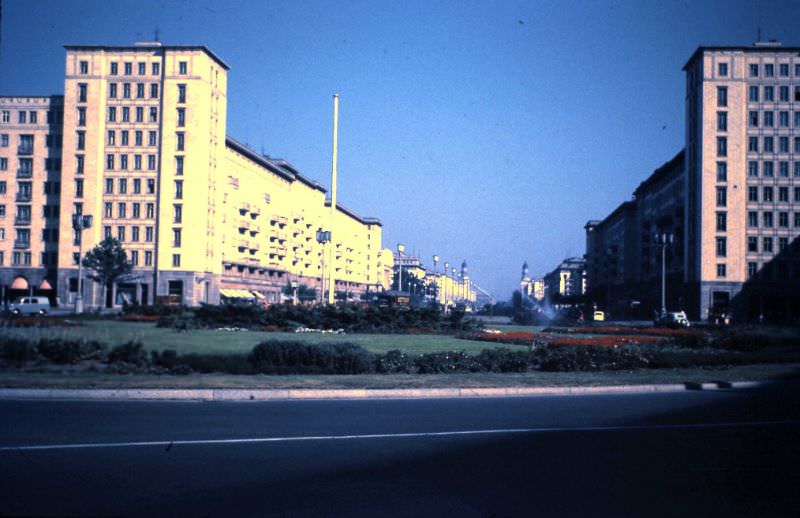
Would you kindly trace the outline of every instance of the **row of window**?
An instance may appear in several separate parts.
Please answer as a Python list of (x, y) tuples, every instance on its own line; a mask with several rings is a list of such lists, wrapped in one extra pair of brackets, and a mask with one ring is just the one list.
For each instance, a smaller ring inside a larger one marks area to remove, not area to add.
[[(123, 75), (133, 75), (134, 67), (134, 63), (126, 60), (122, 65)], [(143, 76), (147, 74), (147, 62), (136, 62), (137, 75)], [(89, 61), (83, 60), (79, 62), (79, 73), (85, 75), (89, 73)], [(113, 61), (109, 63), (109, 75), (119, 75), (119, 62)], [(188, 72), (188, 61), (179, 61), (178, 66), (178, 73), (185, 76)], [(157, 77), (160, 73), (160, 62), (152, 62), (150, 65), (150, 74)]]
[[(123, 123), (130, 122), (145, 122), (144, 111), (145, 107), (139, 106), (135, 107), (134, 113), (135, 117), (134, 121), (131, 120), (131, 107), (127, 106), (122, 106), (119, 111), (120, 116), (118, 121)], [(108, 122), (117, 122), (118, 107), (114, 106), (109, 106), (107, 112), (107, 118)], [(154, 106), (150, 106), (147, 122), (154, 123), (158, 123), (158, 107)], [(79, 114), (79, 127), (80, 125), (80, 113), (83, 108), (78, 108)]]
[[(759, 250), (759, 238), (756, 236), (748, 236), (747, 241), (747, 251), (750, 253), (775, 253), (774, 246), (775, 242), (773, 237), (765, 237), (761, 238), (761, 247)], [(789, 237), (778, 237), (778, 245), (777, 252), (780, 253), (786, 250), (789, 245)]]
[[(30, 110), (18, 110), (17, 122), (20, 124), (38, 124), (38, 112)], [(48, 124), (59, 124), (63, 123), (63, 111), (58, 111), (48, 110), (47, 112), (46, 119)], [(11, 122), (11, 110), (2, 110), (0, 113), (0, 122), (7, 124)]]
[[(770, 211), (760, 213), (762, 217), (761, 224), (763, 228), (774, 228), (774, 213)], [(753, 228), (759, 228), (759, 212), (755, 211), (748, 211), (748, 227)], [(778, 228), (789, 228), (789, 213), (782, 211), (777, 213), (778, 215)], [(800, 227), (800, 212), (794, 212), (794, 224), (795, 228)]]
[[(771, 161), (765, 161), (761, 162), (755, 161), (748, 161), (748, 177), (759, 177), (759, 170), (764, 177), (775, 177), (775, 163)], [(788, 178), (790, 170), (790, 162), (786, 161), (778, 161), (778, 176), (782, 178)], [(793, 176), (800, 179), (800, 161), (794, 161)]]
[[(777, 137), (778, 144), (776, 152), (775, 143), (775, 137), (771, 136), (757, 137), (759, 136), (748, 136), (748, 152), (757, 153), (790, 153), (790, 137), (786, 136), (781, 136)], [(727, 157), (728, 143), (727, 137), (722, 136), (718, 136), (716, 142), (717, 157)], [(793, 142), (793, 153), (800, 153), (800, 137), (794, 137)]]
[[(118, 170), (125, 171), (129, 169), (129, 156), (133, 157), (131, 170), (143, 170), (143, 155), (139, 154), (130, 155), (126, 154), (120, 154), (118, 165), (115, 159), (115, 154), (106, 154), (106, 170)], [(147, 155), (147, 169), (152, 171), (156, 169), (156, 155), (152, 154)]]
[[(775, 77), (775, 64), (771, 63), (765, 63), (763, 66), (763, 77)], [(789, 77), (790, 65), (789, 63), (778, 63), (778, 72), (780, 77)], [(750, 63), (748, 69), (749, 77), (755, 78), (759, 77), (760, 66), (756, 63)], [(718, 63), (718, 71), (719, 75), (724, 77), (728, 75), (728, 65), (725, 61)], [(800, 77), (800, 64), (795, 64), (794, 69), (795, 77)]]
[[(751, 102), (775, 102), (775, 98), (776, 86), (761, 86), (753, 85), (748, 87), (748, 100)], [(794, 85), (794, 94), (792, 97), (790, 86), (777, 86), (778, 98), (778, 102), (789, 102), (792, 100), (800, 102), (800, 85)], [(728, 86), (717, 86), (717, 105), (720, 107), (728, 107)]]
[[(141, 130), (135, 130), (131, 132), (130, 130), (116, 130), (113, 129), (107, 130), (106, 141), (107, 146), (116, 146), (118, 141), (120, 146), (127, 146), (131, 145), (130, 133), (133, 133), (133, 145), (139, 147), (144, 146), (144, 139), (145, 131)], [(153, 130), (149, 130), (147, 133), (147, 146), (157, 146), (157, 131)], [(119, 134), (119, 140), (116, 138)]]
[[(129, 250), (129, 261), (132, 266), (140, 266), (140, 256), (143, 256), (143, 266), (153, 266), (153, 252), (149, 250), (142, 251), (136, 250)], [(172, 259), (172, 265), (178, 268), (181, 264), (180, 254), (173, 254)], [(73, 261), (73, 265), (77, 265), (79, 260), (79, 255), (76, 251), (72, 256)], [(2, 258), (2, 252), (0, 252), (0, 261)]]
[[(108, 86), (108, 97), (111, 99), (116, 99), (119, 97), (123, 99), (129, 99), (133, 98), (134, 87), (135, 89), (135, 98), (140, 99), (146, 98), (147, 84), (143, 83), (121, 83), (121, 96), (119, 86), (120, 84), (112, 82)], [(159, 94), (159, 83), (149, 83), (149, 99), (157, 99)], [(79, 84), (79, 97), (80, 95), (80, 86)]]
[[(762, 186), (762, 196), (761, 201), (768, 202), (774, 202), (774, 187), (770, 186)], [(789, 187), (782, 186), (777, 188), (778, 197), (777, 198), (779, 202), (789, 202)], [(759, 198), (758, 194), (760, 189), (756, 186), (748, 186), (748, 201), (753, 202), (758, 202)], [(800, 203), (800, 187), (794, 187), (794, 201)]]
[[(116, 180), (117, 186), (116, 194), (128, 194), (128, 178), (120, 178)], [(132, 186), (132, 194), (142, 194), (142, 179), (135, 178), (131, 180)], [(105, 178), (105, 194), (115, 194), (114, 187), (115, 183), (115, 179), (111, 178)], [(146, 194), (155, 194), (155, 179), (147, 178), (145, 182)], [(76, 194), (78, 191), (78, 185), (83, 186), (83, 179), (76, 179)]]
[[(751, 110), (748, 114), (748, 127), (753, 128), (758, 128), (761, 121), (761, 126), (769, 128), (775, 127), (775, 111), (759, 111)], [(785, 128), (790, 128), (790, 111), (778, 111), (778, 127)], [(800, 111), (794, 111), (794, 127), (800, 128)], [(719, 126), (720, 119), (719, 115), (726, 112), (718, 112), (718, 130), (727, 131), (727, 117), (723, 117), (726, 128), (722, 130)]]

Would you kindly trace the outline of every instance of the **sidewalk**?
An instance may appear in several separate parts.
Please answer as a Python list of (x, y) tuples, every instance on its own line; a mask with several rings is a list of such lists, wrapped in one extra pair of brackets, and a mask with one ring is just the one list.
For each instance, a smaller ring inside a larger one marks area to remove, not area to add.
[(759, 388), (770, 382), (737, 382), (691, 383), (650, 385), (627, 385), (584, 387), (524, 387), (478, 388), (372, 389), (256, 389), (252, 390), (232, 389), (0, 389), (0, 399), (16, 399), (39, 400), (43, 399), (128, 401), (141, 400), (226, 401), (316, 400), (325, 399), (399, 399), (545, 396), (587, 395), (592, 394), (634, 394), (679, 392), (691, 390), (723, 390)]

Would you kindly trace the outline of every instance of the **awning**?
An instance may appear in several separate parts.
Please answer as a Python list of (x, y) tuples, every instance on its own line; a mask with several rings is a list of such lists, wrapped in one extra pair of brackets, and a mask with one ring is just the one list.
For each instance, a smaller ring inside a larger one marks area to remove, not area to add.
[(223, 297), (230, 298), (241, 298), (250, 299), (254, 298), (254, 294), (249, 291), (241, 289), (220, 289), (220, 293)]
[(44, 279), (40, 284), (39, 289), (44, 290), (51, 290), (52, 288), (51, 284), (49, 283), (47, 279)]
[(27, 280), (25, 278), (21, 277), (16, 277), (13, 281), (11, 285), (11, 289), (17, 289), (19, 290), (28, 289), (29, 285)]
[(265, 299), (266, 297), (262, 294), (256, 291), (252, 291), (251, 293), (257, 298), (261, 299)]

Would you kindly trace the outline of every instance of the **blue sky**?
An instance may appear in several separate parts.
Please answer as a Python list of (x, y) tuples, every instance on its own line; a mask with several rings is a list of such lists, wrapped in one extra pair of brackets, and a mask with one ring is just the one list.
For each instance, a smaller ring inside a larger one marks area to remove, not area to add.
[(332, 93), (340, 93), (339, 200), (362, 215), (379, 217), (384, 222), (384, 247), (403, 243), (430, 265), (434, 252), (453, 264), (467, 259), (473, 279), (500, 299), (508, 298), (518, 283), (522, 261), (528, 260), (532, 274), (545, 274), (567, 255), (583, 255), (585, 221), (603, 217), (629, 196), (642, 179), (682, 148), (684, 136), (684, 63), (698, 45), (748, 45), (755, 41), (760, 24), (763, 39), (776, 38), (788, 45), (800, 45), (800, 2), (790, 1), (378, 1), (68, 1), (3, 0), (0, 27), (0, 94), (47, 94), (63, 92), (64, 44), (123, 44), (152, 39), (156, 29), (165, 44), (205, 44), (230, 65), (228, 95), (228, 134), (272, 156), (288, 159), (301, 171), (327, 185), (330, 180)]

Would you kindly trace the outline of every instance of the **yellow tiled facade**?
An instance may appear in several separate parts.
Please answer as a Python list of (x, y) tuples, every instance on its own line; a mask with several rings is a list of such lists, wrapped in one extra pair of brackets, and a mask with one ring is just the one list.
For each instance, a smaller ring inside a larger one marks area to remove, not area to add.
[[(226, 135), (227, 64), (203, 46), (168, 46), (156, 42), (124, 46), (66, 46), (65, 95), (48, 98), (0, 98), (4, 120), (0, 125), (0, 136), (9, 146), (1, 148), (0, 195), (0, 286), (16, 297), (33, 289), (69, 304), (76, 298), (78, 257), (108, 236), (119, 239), (134, 266), (134, 278), (118, 284), (104, 301), (102, 288), (85, 279), (83, 293), (86, 306), (171, 302), (193, 305), (249, 295), (267, 304), (289, 299), (292, 281), (320, 291), (322, 276), (334, 275), (336, 291), (353, 299), (366, 290), (380, 290), (385, 283), (385, 258), (381, 257), (382, 226), (378, 219), (362, 217), (339, 204), (333, 214), (323, 186), (299, 173), (288, 162), (263, 156)], [(92, 215), (92, 227), (79, 232), (72, 229), (72, 215)], [(322, 246), (317, 240), (317, 230), (331, 231), (332, 242)]]

